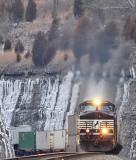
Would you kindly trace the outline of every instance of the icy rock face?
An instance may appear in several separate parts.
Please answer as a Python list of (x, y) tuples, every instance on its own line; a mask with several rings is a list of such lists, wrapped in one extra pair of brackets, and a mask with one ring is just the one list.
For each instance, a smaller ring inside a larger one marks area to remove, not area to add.
[(122, 149), (120, 153), (122, 155), (126, 157), (130, 157), (131, 160), (135, 160), (136, 156), (136, 140), (135, 136), (136, 124), (136, 86), (136, 68), (135, 64), (136, 60), (136, 54), (134, 53), (130, 59), (127, 66), (125, 67), (127, 68), (125, 72), (125, 73), (127, 77), (124, 77), (124, 79), (121, 83), (123, 87), (123, 95), (121, 100), (120, 98), (121, 103), (118, 113), (119, 135), (119, 141), (123, 148)]
[(0, 108), (0, 159), (10, 158), (14, 156), (14, 153), (13, 148), (11, 144), (10, 138), (10, 134), (8, 130), (7, 125), (5, 121), (5, 118), (4, 113), (5, 113), (3, 109), (2, 108), (1, 106)]
[(136, 124), (135, 116), (136, 112), (135, 114), (130, 106), (132, 105), (131, 99), (132, 100), (130, 95), (130, 91), (132, 95), (132, 90), (134, 86), (132, 85), (134, 85), (132, 80), (128, 80), (130, 81), (124, 83), (124, 93), (122, 103), (120, 107), (119, 114), (119, 124), (117, 125), (120, 125), (119, 130), (119, 141), (123, 148), (122, 149), (120, 153), (122, 155), (126, 157), (129, 157), (129, 153), (131, 145), (133, 129)]
[(4, 45), (1, 45), (0, 43), (0, 55), (3, 51), (4, 47)]
[(4, 158), (13, 157), (14, 155), (13, 149), (11, 145), (11, 141), (9, 129), (10, 126), (17, 126), (23, 124), (27, 124), (32, 125), (34, 130), (58, 130), (67, 128), (67, 115), (73, 115), (74, 113), (78, 97), (80, 82), (80, 72), (73, 73), (75, 72), (71, 71), (64, 75), (56, 74), (52, 76), (51, 75), (38, 78), (29, 78), (9, 80), (0, 80), (0, 159)]
[(38, 130), (53, 130), (66, 129), (67, 125), (66, 121), (67, 119), (67, 115), (72, 114), (74, 114), (74, 112), (76, 105), (79, 90), (80, 80), (79, 82), (80, 73), (78, 72), (74, 73), (70, 70), (66, 75), (62, 77), (59, 75), (54, 75), (56, 76), (37, 78), (20, 80), (17, 85), (19, 94), (14, 97), (14, 102), (16, 102), (15, 106), (14, 104), (15, 109), (13, 113), (13, 115), (11, 125), (13, 126), (17, 126), (23, 124), (27, 124), (32, 125), (33, 129)]
[(136, 130), (134, 130), (134, 133), (132, 139), (131, 147), (130, 154), (130, 158), (131, 160), (135, 160), (136, 158)]
[(10, 135), (9, 128), (11, 121), (12, 113), (15, 107), (17, 100), (15, 97), (19, 95), (20, 88), (19, 90), (16, 89), (20, 87), (18, 86), (17, 85), (19, 81), (14, 82), (12, 81), (6, 80), (8, 81), (2, 80), (0, 82), (0, 159), (2, 159), (9, 158), (14, 156), (14, 153), (13, 148), (11, 144), (11, 139)]

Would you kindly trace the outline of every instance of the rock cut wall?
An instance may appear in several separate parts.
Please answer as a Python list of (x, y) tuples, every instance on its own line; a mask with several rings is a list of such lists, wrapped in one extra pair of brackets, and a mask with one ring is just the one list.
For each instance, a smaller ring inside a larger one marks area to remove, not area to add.
[(11, 125), (14, 126), (25, 124), (31, 125), (34, 130), (54, 130), (67, 129), (67, 116), (74, 114), (77, 102), (79, 92), (80, 82), (80, 72), (73, 73), (73, 71), (69, 71), (63, 76), (58, 74), (45, 76), (41, 77), (35, 77), (19, 79), (15, 79), (5, 80), (7, 79), (0, 80), (0, 100), (1, 112), (0, 121), (1, 129), (0, 133), (1, 137), (0, 138), (0, 142), (1, 146), (3, 146), (0, 150), (0, 156), (5, 158), (14, 156), (10, 141), (10, 136), (9, 129)]

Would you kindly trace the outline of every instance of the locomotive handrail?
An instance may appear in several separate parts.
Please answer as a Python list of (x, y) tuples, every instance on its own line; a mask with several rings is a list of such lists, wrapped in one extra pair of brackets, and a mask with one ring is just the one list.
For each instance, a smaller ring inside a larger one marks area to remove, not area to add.
[(111, 122), (108, 122), (110, 125), (112, 129), (113, 133), (113, 143), (114, 141), (114, 130), (110, 123)]
[(88, 123), (84, 121), (81, 127), (80, 129), (79, 127), (79, 137), (78, 135), (79, 139), (79, 143), (80, 141), (80, 133), (82, 128), (85, 123)]

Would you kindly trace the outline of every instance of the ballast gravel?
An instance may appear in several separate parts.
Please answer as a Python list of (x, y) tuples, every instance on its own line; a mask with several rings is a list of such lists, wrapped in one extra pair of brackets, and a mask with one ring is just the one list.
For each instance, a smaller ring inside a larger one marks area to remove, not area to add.
[(124, 158), (120, 158), (116, 156), (110, 155), (90, 155), (92, 156), (79, 158), (75, 159), (77, 158), (73, 159), (72, 157), (72, 160), (78, 160), (76, 159), (81, 160), (128, 160)]

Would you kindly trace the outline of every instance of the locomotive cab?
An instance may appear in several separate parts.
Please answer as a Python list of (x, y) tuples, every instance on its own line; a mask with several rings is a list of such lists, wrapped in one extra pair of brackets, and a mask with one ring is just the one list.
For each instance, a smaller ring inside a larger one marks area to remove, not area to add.
[(116, 109), (115, 105), (110, 102), (106, 101), (92, 100), (90, 101), (86, 101), (79, 105), (80, 113), (78, 123), (79, 139), (81, 148), (85, 151), (109, 151), (116, 147), (117, 141), (117, 126), (116, 113)]

